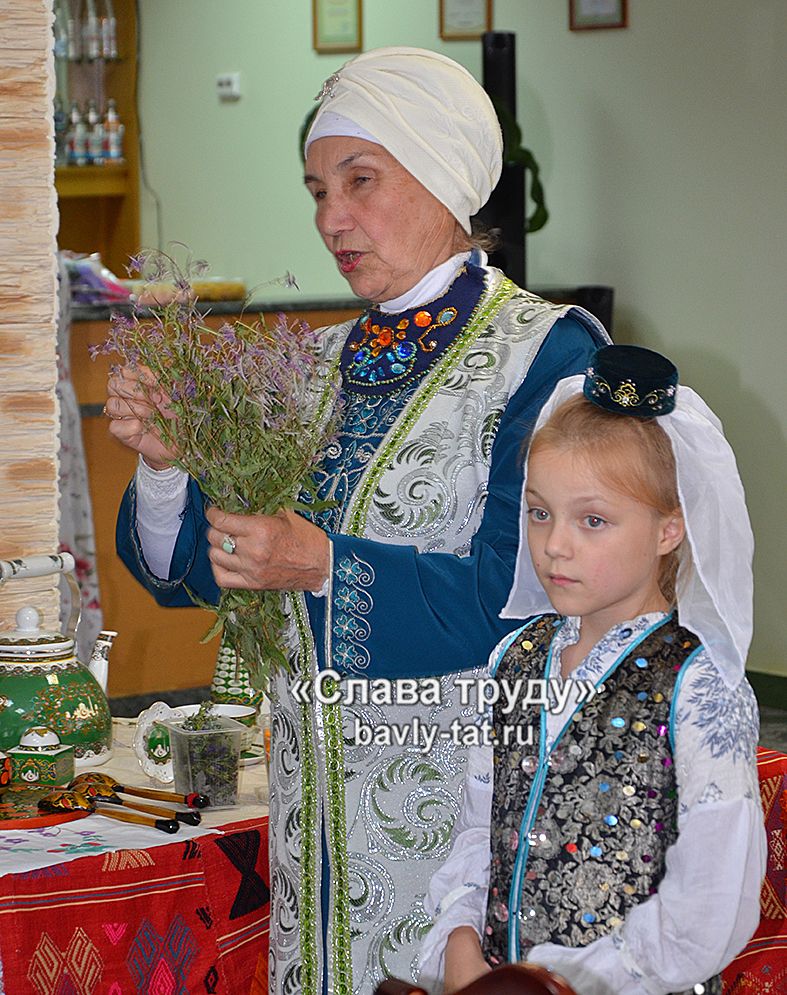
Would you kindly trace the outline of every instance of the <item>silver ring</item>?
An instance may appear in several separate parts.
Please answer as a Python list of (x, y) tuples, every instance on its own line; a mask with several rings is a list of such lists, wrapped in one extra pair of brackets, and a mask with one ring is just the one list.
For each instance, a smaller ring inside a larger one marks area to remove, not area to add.
[(224, 550), (224, 552), (231, 555), (235, 553), (237, 545), (236, 539), (232, 536), (226, 533), (220, 547)]
[(102, 414), (107, 417), (111, 420), (125, 420), (126, 416), (115, 415), (108, 411), (105, 403), (102, 410)]

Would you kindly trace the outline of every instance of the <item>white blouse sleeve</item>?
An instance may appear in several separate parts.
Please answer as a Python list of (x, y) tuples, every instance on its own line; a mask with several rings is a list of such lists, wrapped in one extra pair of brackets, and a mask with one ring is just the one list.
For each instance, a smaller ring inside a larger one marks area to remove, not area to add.
[(490, 826), (492, 791), (493, 748), (480, 746), (468, 749), (467, 767), (460, 812), (455, 827), (451, 853), (431, 879), (425, 903), (426, 911), (435, 921), (426, 937), (419, 955), (419, 980), (431, 991), (440, 988), (444, 970), (444, 953), (447, 940), (452, 931), (462, 925), (472, 926), (482, 937), (486, 913), (490, 865)]
[(156, 470), (148, 466), (140, 455), (136, 475), (136, 527), (146, 564), (153, 575), (168, 580), (171, 560), (181, 523), (181, 516), (186, 503), (188, 478), (186, 473), (176, 467), (170, 467), (164, 470)]
[(689, 666), (677, 695), (675, 718), (675, 754), (679, 799), (679, 837), (666, 853), (666, 872), (655, 894), (630, 912), (620, 930), (581, 949), (545, 943), (532, 948), (527, 959), (560, 972), (582, 995), (659, 995), (689, 989), (721, 971), (744, 946), (758, 924), (760, 891), (766, 863), (766, 842), (755, 761), (759, 724), (756, 700), (745, 678), (735, 690), (728, 689), (707, 655), (701, 652)]

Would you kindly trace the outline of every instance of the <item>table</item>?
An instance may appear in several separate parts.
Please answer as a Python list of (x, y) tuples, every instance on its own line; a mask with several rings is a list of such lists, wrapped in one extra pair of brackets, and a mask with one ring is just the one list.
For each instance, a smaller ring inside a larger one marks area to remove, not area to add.
[[(129, 827), (95, 815), (48, 829), (0, 832), (0, 988), (7, 995), (119, 995), (133, 992), (172, 995), (201, 992), (223, 995), (264, 995), (267, 991), (269, 896), (267, 784), (264, 764), (242, 769), (239, 807), (205, 813), (201, 827), (185, 827), (172, 837), (146, 827)], [(115, 720), (116, 756), (100, 769), (129, 784), (154, 785), (142, 772), (130, 749), (134, 720)]]

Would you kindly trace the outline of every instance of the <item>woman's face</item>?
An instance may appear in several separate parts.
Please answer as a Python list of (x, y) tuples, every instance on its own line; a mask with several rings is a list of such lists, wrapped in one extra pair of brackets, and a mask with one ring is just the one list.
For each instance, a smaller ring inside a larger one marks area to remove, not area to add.
[(382, 146), (361, 139), (334, 136), (317, 139), (309, 147), (305, 167), (305, 182), (316, 202), (316, 226), (356, 296), (375, 302), (391, 300), (411, 289), (428, 271), (470, 245), (466, 235), (452, 214), (430, 193)]

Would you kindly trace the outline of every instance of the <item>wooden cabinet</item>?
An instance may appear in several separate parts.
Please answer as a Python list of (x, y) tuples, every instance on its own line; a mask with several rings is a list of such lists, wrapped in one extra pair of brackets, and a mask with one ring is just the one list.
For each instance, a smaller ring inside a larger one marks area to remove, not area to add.
[[(209, 686), (218, 648), (218, 639), (204, 645), (199, 642), (215, 616), (198, 608), (160, 608), (149, 593), (137, 583), (115, 554), (115, 522), (120, 499), (136, 468), (136, 455), (108, 434), (106, 419), (100, 414), (106, 397), (105, 385), (113, 357), (102, 357), (93, 362), (89, 359), (87, 346), (105, 341), (109, 328), (108, 321), (75, 321), (71, 331), (71, 369), (75, 390), (82, 409), (82, 424), (96, 537), (98, 578), (105, 627), (119, 631), (113, 647), (109, 681), (109, 696), (120, 697)], [(335, 323), (358, 313), (357, 308), (297, 312), (297, 316), (315, 327)], [(228, 318), (224, 315), (210, 315), (205, 322), (215, 328)]]
[(124, 163), (107, 163), (101, 166), (58, 166), (55, 179), (60, 217), (58, 244), (60, 248), (82, 253), (100, 252), (103, 262), (117, 275), (124, 278), (129, 256), (137, 252), (140, 240), (139, 207), (139, 140), (136, 107), (137, 47), (136, 6), (134, 0), (114, 0), (119, 59), (110, 61), (99, 60), (66, 63), (62, 76), (67, 77), (68, 100), (75, 99), (82, 103), (91, 97), (101, 106), (109, 97), (115, 100), (124, 131)]

